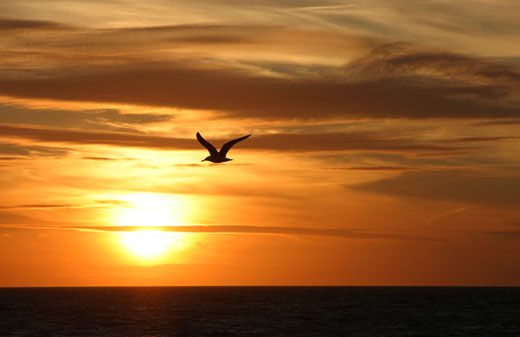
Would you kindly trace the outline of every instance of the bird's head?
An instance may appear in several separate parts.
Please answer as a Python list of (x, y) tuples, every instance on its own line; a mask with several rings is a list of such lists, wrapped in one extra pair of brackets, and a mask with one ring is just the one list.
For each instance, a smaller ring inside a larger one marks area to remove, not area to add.
[(212, 156), (209, 156), (207, 157), (200, 162), (209, 161), (210, 161), (210, 157)]

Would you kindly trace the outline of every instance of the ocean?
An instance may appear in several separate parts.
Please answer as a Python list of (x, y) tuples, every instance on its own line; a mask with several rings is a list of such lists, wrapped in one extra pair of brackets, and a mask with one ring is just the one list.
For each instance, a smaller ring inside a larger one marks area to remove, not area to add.
[(213, 287), (86, 287), (82, 288), (0, 288), (0, 336), (85, 336), (89, 337), (132, 336), (146, 337), (171, 336), (199, 337), (212, 336), (267, 336), (271, 337), (328, 336), (376, 337), (397, 336), (499, 336), (520, 337), (520, 288), (499, 287)]

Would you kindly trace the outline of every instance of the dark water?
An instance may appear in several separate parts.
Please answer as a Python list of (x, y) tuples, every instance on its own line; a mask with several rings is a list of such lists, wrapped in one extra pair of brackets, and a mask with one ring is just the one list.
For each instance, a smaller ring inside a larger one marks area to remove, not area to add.
[(148, 288), (38, 288), (0, 289), (0, 336), (201, 336), (292, 336), (364, 336), (368, 337), (391, 336), (520, 336), (520, 288), (483, 288), (347, 287), (152, 287)]

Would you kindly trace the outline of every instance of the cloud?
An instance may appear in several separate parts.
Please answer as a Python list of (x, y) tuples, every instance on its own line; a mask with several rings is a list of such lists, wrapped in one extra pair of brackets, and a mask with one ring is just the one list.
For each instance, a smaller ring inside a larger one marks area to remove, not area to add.
[(48, 0), (43, 2), (34, 0), (0, 2), (0, 12), (5, 16), (25, 18), (54, 18), (68, 22), (100, 27), (118, 27), (134, 24), (142, 26), (171, 24), (173, 17), (178, 24), (202, 23), (207, 25), (230, 22), (244, 25), (251, 24), (284, 24), (290, 27), (305, 27), (322, 30), (353, 31), (367, 35), (380, 36), (391, 41), (398, 40), (405, 40), (451, 46), (463, 50), (471, 50), (481, 54), (490, 54), (505, 53), (510, 55), (518, 53), (518, 48), (511, 43), (511, 36), (519, 30), (519, 6), (508, 0), (484, 1), (473, 1), (463, 0), (453, 3), (434, 1), (420, 1), (412, 3), (400, 0), (340, 1), (265, 1), (204, 0), (198, 2), (151, 0), (146, 2), (130, 0), (88, 1), (68, 0), (65, 6), (62, 1)]
[(357, 185), (349, 185), (348, 188), (404, 198), (422, 199), (477, 204), (484, 204), (501, 207), (517, 207), (520, 203), (520, 175), (502, 175), (498, 176), (456, 171), (420, 171), (418, 172), (406, 172), (394, 177)]
[(105, 157), (95, 157), (89, 156), (91, 157), (82, 157), (82, 159), (89, 160), (108, 161), (118, 160), (117, 158)]
[(169, 43), (173, 46), (178, 46), (183, 43), (190, 44), (225, 44), (248, 43), (254, 42), (256, 37), (279, 30), (282, 27), (276, 26), (244, 25), (203, 24), (202, 24), (186, 24), (182, 25), (175, 25), (153, 26), (106, 29), (91, 30), (92, 35), (99, 34), (106, 38), (113, 38), (115, 41), (122, 38), (129, 38), (129, 45), (131, 40), (136, 40), (143, 43), (151, 43), (159, 41)]
[[(0, 143), (0, 154), (10, 155), (15, 156), (21, 156), (19, 157), (4, 157), (4, 160), (21, 159), (24, 157), (59, 157), (67, 155), (70, 151), (70, 149), (59, 147), (55, 147), (32, 145), (23, 145), (11, 143)], [(0, 134), (0, 139), (2, 136)]]
[(378, 78), (411, 75), (420, 78), (425, 75), (440, 79), (461, 82), (475, 82), (483, 84), (504, 83), (518, 88), (520, 81), (520, 68), (510, 63), (503, 63), (488, 59), (484, 59), (442, 50), (428, 49), (422, 49), (410, 43), (399, 42), (382, 45), (376, 48), (367, 55), (347, 66), (347, 71), (353, 75), (364, 77), (374, 77)]
[(209, 226), (197, 225), (191, 226), (149, 226), (145, 227), (133, 226), (71, 226), (49, 227), (37, 227), (41, 229), (58, 229), (88, 231), (115, 232), (124, 232), (140, 230), (154, 230), (170, 232), (191, 233), (212, 233), (235, 234), (275, 234), (298, 235), (325, 236), (358, 239), (378, 239), (401, 240), (438, 241), (445, 241), (442, 239), (430, 237), (417, 236), (399, 233), (388, 233), (366, 232), (336, 228), (314, 228), (292, 227), (260, 226), (225, 226), (211, 225)]
[(52, 30), (72, 30), (73, 28), (72, 26), (51, 21), (37, 20), (31, 20), (9, 19), (4, 18), (0, 20), (0, 31), (26, 30), (41, 30), (45, 31)]
[(46, 208), (62, 208), (79, 207), (78, 205), (68, 204), (52, 204), (46, 203), (48, 204), (26, 204), (16, 205), (6, 206), (4, 205), (0, 206), (0, 209), (21, 209)]
[(317, 134), (308, 133), (304, 134), (279, 134), (259, 135), (249, 140), (249, 144), (245, 145), (245, 147), (261, 149), (272, 149), (290, 151), (334, 151), (357, 150), (389, 151), (404, 152), (447, 152), (460, 150), (461, 149), (445, 146), (439, 146), (434, 144), (422, 143), (412, 139), (402, 138), (395, 138), (382, 135), (367, 133), (329, 133)]
[(490, 120), (478, 122), (475, 123), (475, 125), (480, 126), (513, 126), (520, 125), (520, 120), (518, 119), (516, 120), (495, 120), (497, 121)]
[(494, 236), (499, 238), (513, 240), (520, 240), (520, 231), (490, 231), (486, 232), (486, 233)]
[[(127, 67), (116, 66), (105, 69), (94, 69), (89, 73), (81, 73), (45, 78), (0, 80), (0, 93), (7, 96), (71, 101), (117, 103), (219, 111), (228, 117), (243, 118), (287, 119), (367, 118), (520, 118), (520, 104), (511, 98), (512, 92), (519, 87), (517, 82), (511, 83), (510, 75), (498, 74), (492, 83), (471, 83), (468, 73), (462, 78), (449, 81), (423, 75), (403, 74), (379, 79), (362, 79), (358, 73), (356, 82), (337, 69), (337, 76), (347, 76), (343, 78), (324, 78), (316, 79), (297, 78), (291, 79), (262, 77), (232, 70), (209, 70), (184, 67), (160, 66), (156, 64)], [(474, 74), (489, 80), (491, 75)]]
[(447, 142), (454, 143), (460, 142), (461, 143), (472, 143), (485, 142), (506, 141), (512, 141), (520, 139), (520, 137), (514, 136), (496, 136), (492, 137), (484, 136), (476, 136), (474, 137), (461, 137), (447, 140)]
[[(366, 133), (335, 133), (333, 134), (270, 134), (256, 135), (240, 145), (241, 148), (250, 149), (284, 151), (344, 151), (363, 150), (370, 151), (447, 153), (467, 150), (467, 148), (459, 148), (418, 142), (412, 139), (386, 137), (382, 135)], [(159, 149), (182, 150), (201, 149), (200, 144), (193, 138), (177, 138), (125, 133), (103, 132), (94, 132), (65, 129), (54, 129), (13, 125), (0, 125), (0, 134), (5, 138), (18, 138), (44, 142), (54, 142), (80, 144), (99, 144), (130, 147), (141, 147)], [(222, 139), (210, 139), (214, 144), (222, 144), (228, 140)]]
[(174, 116), (167, 114), (127, 113), (122, 113), (118, 110), (112, 109), (84, 110), (77, 111), (73, 110), (33, 109), (17, 105), (0, 105), (0, 123), (24, 124), (63, 127), (93, 130), (107, 130), (131, 132), (138, 132), (137, 127), (143, 125), (170, 121)]
[[(496, 37), (502, 35), (508, 37), (515, 35), (520, 28), (518, 11), (520, 7), (517, 3), (512, 3), (507, 0), (485, 1), (474, 2), (470, 1), (447, 2), (427, 1), (415, 2), (411, 3), (407, 1), (399, 0), (391, 4), (398, 9), (400, 13), (420, 24), (449, 32), (460, 34)], [(485, 17), (481, 13), (486, 13)]]
[[(16, 157), (7, 157), (3, 156), (5, 157), (0, 157), (0, 161), (11, 161), (24, 159), (26, 158)], [(7, 166), (5, 165), (0, 165), (1, 166)]]
[[(252, 24), (189, 24), (112, 28), (101, 28), (79, 27), (75, 30), (65, 29), (58, 34), (44, 30), (22, 31), (12, 31), (10, 37), (0, 37), (6, 47), (0, 53), (5, 59), (1, 63), (11, 60), (26, 61), (15, 63), (21, 69), (35, 60), (40, 62), (39, 67), (52, 66), (53, 71), (62, 72), (63, 66), (53, 61), (61, 60), (68, 67), (72, 65), (103, 64), (147, 63), (161, 60), (169, 63), (178, 61), (207, 65), (209, 60), (224, 65), (238, 65), (237, 60), (250, 61), (258, 60), (260, 54), (271, 60), (287, 59), (288, 55), (299, 54), (303, 51), (307, 53), (307, 57), (317, 57), (325, 51), (333, 57), (357, 54), (358, 51), (374, 45), (374, 39), (364, 36), (340, 32), (289, 28), (278, 23), (266, 25)], [(252, 48), (270, 50), (277, 49), (277, 56), (268, 56), (268, 53), (256, 53), (251, 57), (243, 56), (251, 54)], [(28, 68), (27, 72), (34, 72), (37, 68)], [(24, 72), (20, 71), (20, 76), (25, 76)], [(168, 54), (163, 52), (168, 48)]]
[(0, 134), (4, 137), (9, 137), (34, 140), (34, 141), (51, 142), (58, 142), (78, 144), (98, 144), (133, 147), (145, 147), (163, 149), (191, 149), (200, 148), (200, 145), (193, 139), (177, 138), (173, 138), (126, 133), (102, 132), (94, 132), (65, 129), (54, 129), (34, 127), (9, 125), (0, 125)]
[(419, 170), (422, 168), (415, 168), (396, 166), (354, 166), (350, 167), (346, 167), (330, 168), (325, 168), (323, 169), (334, 170), (344, 170), (348, 171), (352, 170), (367, 171), (398, 171), (415, 170)]
[[(444, 50), (422, 48), (409, 43), (383, 43), (369, 37), (334, 31), (301, 30), (278, 27), (235, 25), (181, 25), (112, 29), (89, 29), (46, 39), (36, 36), (34, 43), (18, 46), (21, 39), (12, 38), (0, 74), (6, 74), (0, 81), (0, 94), (9, 97), (104, 103), (117, 103), (215, 111), (232, 118), (295, 119), (436, 118), (520, 118), (520, 67), (514, 63), (476, 57)], [(228, 42), (255, 43), (258, 48), (246, 47), (239, 49), (235, 46), (217, 50), (210, 48), (214, 43)], [(164, 49), (180, 47), (179, 42), (201, 45), (190, 52), (177, 52), (164, 56)], [(342, 59), (334, 55), (336, 65), (341, 59), (346, 65), (338, 66), (324, 61), (324, 55), (330, 49), (344, 55)], [(308, 50), (309, 41), (321, 42), (319, 50)], [(313, 56), (305, 61), (293, 61), (303, 54)], [(123, 118), (121, 114), (106, 114), (106, 118)], [(251, 61), (251, 50), (259, 50)], [(25, 50), (21, 55), (15, 52), (21, 48)], [(272, 54), (275, 50), (278, 56), (274, 60)], [(200, 56), (201, 46), (205, 52)]]

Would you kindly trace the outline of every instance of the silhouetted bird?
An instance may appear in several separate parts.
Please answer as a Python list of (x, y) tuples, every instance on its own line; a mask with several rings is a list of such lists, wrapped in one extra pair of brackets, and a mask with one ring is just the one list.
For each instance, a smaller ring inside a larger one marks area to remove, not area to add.
[(232, 160), (233, 159), (226, 158), (227, 153), (233, 145), (249, 137), (250, 135), (235, 139), (224, 144), (220, 150), (221, 151), (217, 151), (216, 148), (202, 137), (198, 131), (196, 135), (199, 142), (209, 151), (210, 155), (201, 161), (210, 161), (214, 163), (220, 163)]

